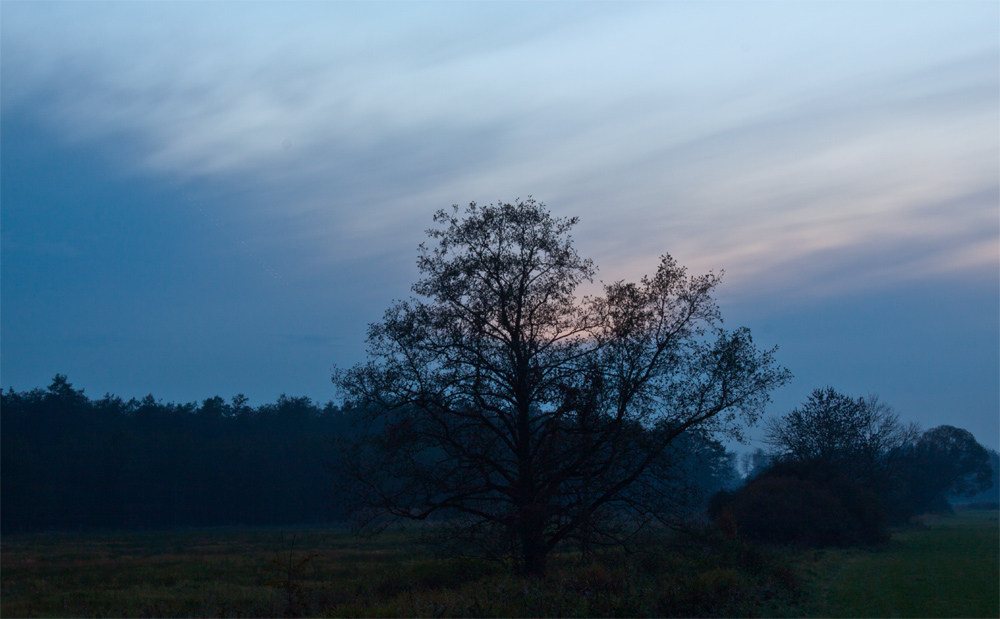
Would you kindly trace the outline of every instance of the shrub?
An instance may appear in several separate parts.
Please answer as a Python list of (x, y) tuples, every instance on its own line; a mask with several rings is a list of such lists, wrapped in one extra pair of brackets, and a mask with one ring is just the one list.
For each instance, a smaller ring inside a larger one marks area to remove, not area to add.
[(730, 519), (734, 521), (739, 535), (749, 539), (773, 543), (794, 543), (817, 546), (842, 546), (880, 543), (888, 540), (885, 524), (885, 516), (877, 497), (846, 478), (831, 467), (819, 461), (777, 463), (732, 494), (713, 497), (710, 514), (720, 528), (731, 528)]

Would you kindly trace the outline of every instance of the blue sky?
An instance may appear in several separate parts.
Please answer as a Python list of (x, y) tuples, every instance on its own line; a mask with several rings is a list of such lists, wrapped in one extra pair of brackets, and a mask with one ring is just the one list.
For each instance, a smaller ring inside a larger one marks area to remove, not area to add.
[(44, 385), (59, 371), (94, 397), (106, 392), (186, 401), (245, 392), (258, 405), (282, 394), (334, 398), (330, 369), (364, 360), (364, 328), (414, 282), (416, 249), (435, 210), (455, 203), (507, 201), (532, 195), (560, 215), (577, 215), (576, 247), (597, 262), (603, 281), (640, 278), (667, 251), (695, 271), (726, 270), (719, 300), (728, 326), (748, 325), (763, 346), (779, 345), (779, 359), (797, 378), (774, 396), (773, 413), (785, 411), (825, 384), (856, 395), (877, 392), (910, 421), (963, 426), (995, 449), (1000, 429), (1000, 9), (996, 2), (552, 3), (0, 3), (0, 269), (0, 381), (19, 390)]

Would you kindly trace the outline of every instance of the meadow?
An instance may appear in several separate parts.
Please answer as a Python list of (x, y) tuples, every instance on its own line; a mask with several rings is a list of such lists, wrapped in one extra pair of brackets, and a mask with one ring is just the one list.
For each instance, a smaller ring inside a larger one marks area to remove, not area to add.
[(631, 555), (611, 551), (586, 557), (574, 552), (555, 556), (546, 579), (519, 579), (495, 563), (469, 558), (444, 558), (412, 529), (390, 531), (371, 539), (358, 538), (345, 529), (203, 529), (174, 531), (28, 534), (3, 536), (1, 553), (0, 614), (11, 617), (72, 616), (194, 616), (198, 617), (309, 616), (936, 616), (1000, 617), (997, 511), (967, 512), (929, 519), (914, 527), (895, 531), (891, 543), (879, 549), (768, 549), (714, 536), (697, 539), (660, 534), (647, 541), (644, 552)]
[(876, 550), (828, 550), (810, 566), (808, 562), (799, 563), (809, 585), (807, 614), (811, 616), (836, 617), (1000, 617), (1000, 528), (997, 511), (963, 510), (952, 516), (924, 516), (915, 527), (895, 531), (887, 549)]

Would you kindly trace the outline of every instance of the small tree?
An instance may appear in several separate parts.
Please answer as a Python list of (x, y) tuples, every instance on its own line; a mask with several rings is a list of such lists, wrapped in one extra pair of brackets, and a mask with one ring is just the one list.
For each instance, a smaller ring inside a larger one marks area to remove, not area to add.
[(668, 256), (664, 256), (655, 275), (637, 282), (606, 285), (604, 297), (578, 299), (573, 295), (580, 283), (592, 281), (595, 266), (575, 252), (569, 232), (577, 220), (552, 217), (543, 204), (530, 200), (484, 207), (472, 203), (464, 212), (440, 210), (433, 219), (442, 227), (427, 231), (436, 246), (421, 245), (418, 267), (423, 277), (412, 287), (418, 298), (395, 303), (368, 332), (370, 362), (335, 372), (333, 380), (347, 398), (366, 412), (367, 427), (345, 455), (345, 473), (355, 480), (354, 490), (371, 518), (391, 515), (418, 520), (441, 514), (468, 524), (468, 532), (493, 534), (504, 542), (523, 573), (543, 574), (548, 554), (564, 540), (618, 541), (658, 514), (659, 484), (650, 476), (669, 473), (669, 446), (693, 429), (739, 435), (741, 424), (756, 421), (771, 391), (789, 378), (788, 371), (775, 365), (771, 351), (757, 351), (747, 329), (725, 332), (711, 294), (720, 281), (714, 274), (691, 277)]
[(780, 460), (803, 461), (817, 460), (836, 467), (855, 482), (872, 491), (880, 494), (892, 487), (900, 471), (899, 449), (916, 439), (920, 429), (914, 424), (904, 425), (890, 405), (880, 400), (877, 395), (856, 398), (839, 393), (831, 387), (814, 390), (805, 404), (780, 417), (769, 419), (766, 423), (765, 441), (772, 449), (772, 455)]

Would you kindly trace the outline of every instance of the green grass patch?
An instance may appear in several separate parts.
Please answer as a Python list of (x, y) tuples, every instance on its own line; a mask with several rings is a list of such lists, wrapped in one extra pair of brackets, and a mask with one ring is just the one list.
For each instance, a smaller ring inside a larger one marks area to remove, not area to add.
[(951, 516), (926, 517), (918, 526), (895, 531), (887, 548), (875, 550), (834, 550), (804, 554), (799, 560), (800, 570), (807, 575), (809, 605), (804, 611), (811, 616), (824, 617), (998, 617), (1000, 612), (1000, 527), (996, 511), (961, 511)]

